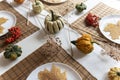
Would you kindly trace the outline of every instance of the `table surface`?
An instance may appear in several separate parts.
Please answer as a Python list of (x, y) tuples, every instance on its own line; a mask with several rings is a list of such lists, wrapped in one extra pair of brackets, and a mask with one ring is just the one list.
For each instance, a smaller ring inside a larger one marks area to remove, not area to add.
[[(91, 54), (87, 55), (84, 56), (84, 55), (80, 53), (77, 49), (75, 51), (74, 49), (74, 54), (73, 58), (81, 64), (95, 77), (99, 80), (107, 80), (107, 73), (111, 67), (116, 67), (114, 66), (120, 67), (120, 62), (118, 62), (114, 60), (110, 57), (106, 55), (101, 55), (101, 52), (102, 48), (96, 44), (94, 44), (95, 49), (94, 50)], [(3, 67), (3, 65), (5, 65), (10, 61), (6, 61), (6, 63), (3, 63), (5, 60), (2, 58), (1, 57), (4, 55), (0, 54), (0, 71), (0, 75), (4, 73), (16, 64), (18, 63), (33, 52), (45, 43), (48, 38), (48, 36), (44, 32), (42, 28), (43, 27), (44, 27), (44, 18), (46, 17), (42, 15), (46, 15), (49, 13), (47, 11), (43, 10), (41, 14), (41, 15), (38, 15), (43, 26), (42, 26), (34, 19), (38, 16), (33, 17), (29, 17), (29, 20), (35, 25), (40, 28), (40, 31), (38, 31), (21, 41), (17, 43), (17, 44), (21, 46), (24, 54), (22, 54), (21, 58), (20, 58), (6, 66)], [(69, 23), (72, 23), (77, 19), (86, 13), (96, 5), (100, 2), (102, 2), (109, 6), (114, 8), (120, 10), (120, 0), (88, 0), (84, 3), (86, 4), (88, 8), (82, 14), (76, 15), (75, 12), (77, 10), (74, 10), (72, 11), (63, 17), (67, 20), (68, 20)], [(81, 35), (71, 29), (66, 25), (65, 24), (65, 28), (59, 33), (53, 36), (58, 37), (59, 37), (62, 42), (62, 45), (61, 45), (69, 54), (71, 53), (71, 49), (70, 40), (74, 40), (78, 38)], [(29, 10), (24, 7), (21, 7), (25, 5), (23, 3), (22, 5), (14, 9), (16, 10), (22, 15), (27, 18), (27, 11)], [(12, 0), (6, 0), (9, 2)], [(72, 46), (73, 49), (76, 46)], [(28, 0), (24, 1), (26, 2)], [(69, 36), (70, 34), (70, 38)]]

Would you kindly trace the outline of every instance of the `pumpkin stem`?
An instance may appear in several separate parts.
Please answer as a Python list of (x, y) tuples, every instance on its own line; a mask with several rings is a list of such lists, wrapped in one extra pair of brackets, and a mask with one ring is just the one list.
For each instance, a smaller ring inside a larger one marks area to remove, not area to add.
[(120, 76), (120, 72), (117, 72), (117, 75)]
[(76, 41), (71, 41), (72, 44), (76, 45)]
[(97, 42), (92, 41), (91, 43), (93, 43), (91, 44), (95, 43), (99, 45)]
[(97, 43), (93, 41), (90, 43), (94, 44), (92, 43)]
[(54, 14), (53, 10), (50, 10), (52, 18), (52, 21), (56, 20), (54, 18)]
[(36, 5), (37, 4), (37, 0), (35, 0)]
[(40, 4), (36, 1), (38, 0), (35, 0), (35, 4), (38, 5)]

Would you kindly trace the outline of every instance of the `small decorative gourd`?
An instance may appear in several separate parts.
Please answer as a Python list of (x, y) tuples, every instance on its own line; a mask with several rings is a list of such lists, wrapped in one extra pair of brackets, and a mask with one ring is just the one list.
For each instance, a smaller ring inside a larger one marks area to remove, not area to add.
[(14, 60), (21, 56), (22, 50), (20, 49), (22, 48), (17, 45), (12, 44), (8, 45), (9, 46), (5, 49), (4, 56), (7, 60), (8, 59)]
[(44, 6), (42, 2), (38, 0), (34, 0), (36, 1), (32, 4), (33, 10), (35, 13), (39, 13), (43, 10)]
[(75, 6), (78, 12), (82, 12), (82, 11), (87, 9), (87, 6), (83, 3), (79, 4), (75, 4), (77, 5)]
[(89, 12), (85, 19), (85, 22), (87, 26), (89, 26), (98, 27), (99, 25), (99, 21), (100, 19), (97, 15), (90, 13)]
[(112, 67), (108, 73), (108, 76), (110, 80), (120, 80), (120, 68), (116, 67), (113, 68)]
[(91, 35), (87, 34), (83, 34), (82, 37), (79, 38), (75, 41), (71, 41), (71, 43), (72, 43), (81, 51), (86, 54), (87, 54), (93, 51), (94, 47), (93, 46), (93, 41)]
[(26, 0), (14, 0), (16, 3), (21, 4)]
[(54, 34), (59, 32), (64, 26), (64, 22), (61, 16), (57, 14), (51, 10), (51, 12), (50, 10), (51, 14), (47, 15), (45, 19), (45, 23), (44, 21), (45, 25), (45, 27), (48, 31), (50, 33)]

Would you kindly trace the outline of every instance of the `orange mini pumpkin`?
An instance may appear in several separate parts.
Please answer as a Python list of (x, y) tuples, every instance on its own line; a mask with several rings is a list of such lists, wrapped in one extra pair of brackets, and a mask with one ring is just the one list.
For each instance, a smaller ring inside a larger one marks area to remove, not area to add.
[(16, 3), (21, 4), (26, 0), (14, 0)]

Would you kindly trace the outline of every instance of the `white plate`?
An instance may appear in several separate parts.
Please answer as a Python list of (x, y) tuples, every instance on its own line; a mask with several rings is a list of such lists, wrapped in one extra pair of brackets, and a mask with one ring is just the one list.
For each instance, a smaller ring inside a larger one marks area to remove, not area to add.
[(8, 32), (8, 28), (9, 29), (14, 26), (15, 26), (16, 22), (16, 17), (13, 13), (6, 11), (0, 11), (0, 18), (3, 17), (7, 19), (8, 19), (5, 23), (0, 26), (3, 26), (4, 28), (3, 33), (0, 34), (0, 36), (2, 36)]
[(73, 70), (75, 69), (73, 69), (69, 66), (65, 64), (56, 62), (52, 62), (52, 63), (47, 63), (41, 66), (40, 66), (33, 71), (31, 73), (26, 80), (40, 80), (38, 78), (38, 74), (39, 72), (44, 70), (45, 68), (49, 70), (51, 70), (51, 68), (52, 64), (56, 65), (56, 66), (60, 67), (60, 68), (62, 72), (66, 71), (67, 73), (67, 80), (82, 80), (78, 73), (75, 71)]
[(108, 15), (110, 16), (106, 16), (101, 19), (99, 23), (99, 28), (102, 34), (108, 39), (115, 43), (120, 44), (120, 39), (113, 40), (109, 34), (111, 34), (109, 32), (105, 32), (104, 29), (107, 25), (109, 23), (117, 24), (118, 20), (120, 20), (120, 15)]
[(42, 0), (42, 1), (52, 4), (58, 4), (66, 2), (68, 0), (59, 0), (59, 2), (54, 2), (51, 0)]

